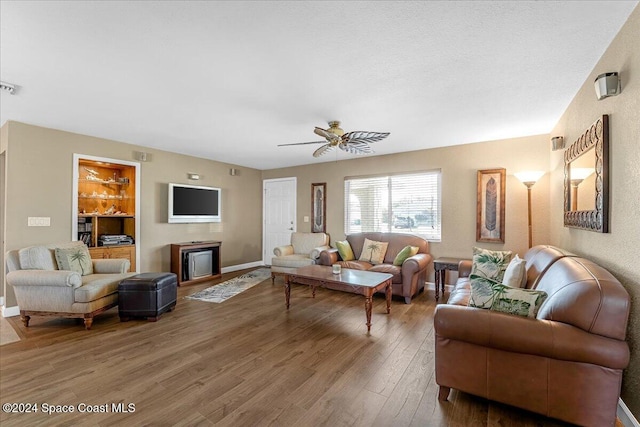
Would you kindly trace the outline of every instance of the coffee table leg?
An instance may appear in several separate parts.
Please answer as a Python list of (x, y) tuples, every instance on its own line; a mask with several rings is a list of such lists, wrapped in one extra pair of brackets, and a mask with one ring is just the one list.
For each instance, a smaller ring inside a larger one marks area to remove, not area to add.
[(285, 293), (286, 304), (286, 308), (289, 309), (290, 303), (290, 288), (289, 275), (285, 275), (284, 287)]
[(372, 295), (366, 295), (365, 298), (365, 308), (367, 321), (366, 323), (368, 332), (370, 332), (371, 326), (372, 305)]
[(392, 295), (392, 285), (391, 280), (389, 280), (387, 285), (386, 292), (386, 298), (387, 314), (391, 313), (390, 312), (391, 303)]
[(313, 286), (311, 286), (312, 290), (312, 298), (315, 298), (316, 292), (316, 286), (311, 285)]

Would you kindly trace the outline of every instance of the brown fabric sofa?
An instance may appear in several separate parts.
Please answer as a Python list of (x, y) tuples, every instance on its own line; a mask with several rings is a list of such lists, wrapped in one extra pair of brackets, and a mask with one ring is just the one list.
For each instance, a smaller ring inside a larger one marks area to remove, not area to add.
[(629, 347), (625, 340), (630, 304), (629, 294), (608, 271), (592, 262), (551, 246), (537, 246), (526, 252), (527, 288), (545, 291), (548, 295), (534, 319), (466, 306), (470, 295), (470, 261), (460, 262), (459, 278), (446, 304), (438, 305), (434, 314), (436, 370), (436, 381), (440, 388), (439, 398), (444, 401), (452, 388), (583, 426), (614, 426), (623, 370), (629, 363)]
[[(322, 251), (318, 261), (319, 265), (327, 265), (340, 264), (344, 268), (364, 270), (393, 274), (392, 285), (392, 294), (402, 296), (407, 304), (411, 303), (411, 298), (424, 288), (429, 266), (433, 260), (429, 250), (429, 242), (423, 238), (411, 234), (395, 233), (370, 232), (351, 234), (345, 238), (350, 244), (355, 256), (355, 261), (342, 261), (337, 249), (333, 248)], [(389, 243), (384, 259), (382, 264), (374, 265), (365, 261), (358, 261), (361, 254), (365, 238), (370, 240)], [(399, 252), (408, 245), (419, 247), (418, 254), (408, 258), (401, 266), (394, 266), (393, 261)]]

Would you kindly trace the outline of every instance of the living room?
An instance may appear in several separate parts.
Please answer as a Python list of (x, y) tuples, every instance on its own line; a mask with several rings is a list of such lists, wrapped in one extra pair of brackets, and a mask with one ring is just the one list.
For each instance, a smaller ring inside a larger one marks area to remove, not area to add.
[[(326, 182), (326, 230), (333, 243), (344, 238), (344, 177), (440, 169), (442, 186), (442, 236), (440, 241), (430, 242), (432, 256), (470, 258), (472, 248), (476, 246), (477, 170), (506, 168), (505, 242), (482, 245), (494, 249), (508, 249), (523, 255), (528, 249), (527, 189), (513, 174), (527, 170), (541, 170), (546, 172), (532, 188), (532, 244), (550, 244), (593, 260), (609, 270), (620, 281), (631, 296), (632, 305), (627, 337), (631, 352), (631, 361), (624, 375), (621, 397), (636, 419), (640, 418), (640, 399), (636, 391), (640, 386), (639, 328), (640, 274), (634, 267), (636, 248), (640, 246), (640, 207), (636, 194), (640, 181), (638, 149), (640, 97), (640, 86), (636, 70), (640, 70), (640, 55), (635, 41), (640, 39), (640, 10), (636, 7), (570, 102), (553, 128), (546, 133), (389, 154), (278, 168), (264, 169), (217, 161), (165, 149), (154, 148), (135, 141), (119, 141), (57, 129), (55, 124), (25, 123), (8, 118), (0, 130), (0, 153), (4, 154), (3, 175), (3, 252), (32, 245), (69, 241), (72, 234), (73, 155), (77, 153), (113, 159), (139, 161), (139, 153), (145, 153), (146, 161), (141, 161), (139, 250), (139, 271), (170, 271), (170, 243), (203, 240), (222, 240), (222, 266), (225, 273), (260, 265), (273, 248), (263, 248), (263, 180), (295, 176), (297, 183), (297, 231), (310, 231), (310, 224), (304, 220), (311, 205), (311, 183)], [(608, 233), (596, 233), (564, 227), (563, 219), (564, 199), (564, 150), (551, 151), (551, 136), (562, 135), (569, 144), (577, 139), (593, 122), (604, 114), (610, 115), (610, 224)], [(167, 182), (188, 182), (187, 174), (200, 174), (197, 184), (223, 188), (223, 222), (208, 224), (168, 224), (167, 219)], [(600, 101), (594, 95), (593, 82), (600, 73), (618, 71), (622, 80), (622, 93)], [(15, 316), (17, 303), (12, 288), (6, 285), (3, 272), (3, 315)], [(26, 217), (50, 217), (51, 227), (28, 227)], [(51, 328), (63, 329), (76, 327), (69, 323), (54, 323)], [(49, 329), (48, 345), (55, 343), (55, 333)], [(420, 304), (433, 295), (432, 291), (421, 296)], [(431, 268), (428, 282), (433, 286), (434, 274)], [(157, 324), (171, 322), (169, 315)], [(83, 340), (77, 333), (70, 340)], [(110, 320), (107, 328), (118, 328)], [(125, 329), (134, 332), (131, 322)], [(105, 384), (118, 388), (113, 381)], [(251, 303), (252, 311), (260, 305)], [(167, 118), (167, 126), (174, 124)]]

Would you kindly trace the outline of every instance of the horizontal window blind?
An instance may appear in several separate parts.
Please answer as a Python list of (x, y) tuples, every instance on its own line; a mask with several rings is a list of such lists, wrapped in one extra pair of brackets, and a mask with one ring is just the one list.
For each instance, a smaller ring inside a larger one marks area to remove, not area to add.
[(441, 173), (439, 170), (418, 173), (365, 177), (345, 178), (345, 234), (360, 232), (396, 232), (420, 235), (431, 241), (440, 241), (441, 237)]

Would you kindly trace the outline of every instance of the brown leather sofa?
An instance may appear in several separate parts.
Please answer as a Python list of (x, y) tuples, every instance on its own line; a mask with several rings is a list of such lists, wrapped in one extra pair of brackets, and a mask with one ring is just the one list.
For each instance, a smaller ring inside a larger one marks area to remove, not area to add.
[(440, 387), (439, 398), (446, 401), (451, 388), (583, 426), (614, 426), (623, 370), (628, 366), (630, 354), (625, 338), (630, 306), (629, 294), (608, 271), (592, 262), (550, 246), (535, 246), (526, 253), (527, 288), (545, 291), (548, 295), (534, 319), (466, 306), (470, 293), (470, 261), (460, 262), (459, 278), (446, 304), (437, 305), (434, 317), (435, 332), (436, 380)]
[[(368, 232), (348, 235), (346, 239), (350, 244), (356, 259), (352, 261), (342, 261), (337, 249), (333, 248), (321, 251), (318, 264), (328, 266), (338, 263), (344, 268), (363, 270), (393, 274), (392, 285), (392, 294), (404, 297), (405, 303), (409, 304), (415, 295), (424, 288), (429, 266), (433, 260), (429, 250), (429, 242), (421, 237), (409, 234), (397, 233)], [(365, 239), (389, 243), (384, 259), (382, 264), (373, 265), (365, 261), (359, 261)], [(399, 252), (408, 245), (419, 247), (417, 254), (409, 258), (400, 266), (394, 266), (393, 261)]]

